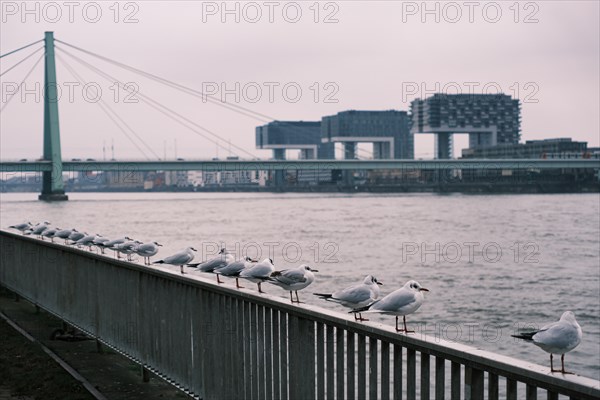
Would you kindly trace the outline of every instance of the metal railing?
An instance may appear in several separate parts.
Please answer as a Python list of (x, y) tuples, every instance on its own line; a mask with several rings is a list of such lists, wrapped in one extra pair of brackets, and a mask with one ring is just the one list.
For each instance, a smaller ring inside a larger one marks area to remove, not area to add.
[(0, 283), (4, 286), (102, 341), (198, 398), (205, 399), (460, 399), (536, 399), (540, 394), (556, 400), (562, 395), (575, 399), (600, 399), (600, 381), (573, 375), (551, 374), (548, 368), (459, 344), (423, 336), (417, 337), (396, 333), (393, 328), (356, 323), (351, 316), (308, 305), (292, 305), (284, 299), (228, 286), (219, 286), (204, 278), (176, 274), (168, 270), (115, 260), (105, 256), (0, 230)]

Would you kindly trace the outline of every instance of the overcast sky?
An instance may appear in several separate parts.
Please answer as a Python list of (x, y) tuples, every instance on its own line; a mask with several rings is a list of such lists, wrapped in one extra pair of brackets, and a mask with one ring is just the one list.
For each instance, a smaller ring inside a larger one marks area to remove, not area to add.
[[(54, 31), (57, 39), (201, 91), (210, 91), (219, 99), (227, 88), (226, 100), (276, 120), (315, 120), (347, 109), (370, 110), (408, 110), (410, 100), (439, 91), (474, 93), (502, 91), (522, 100), (522, 140), (568, 137), (599, 147), (600, 124), (599, 1), (475, 2), (427, 2), (427, 11), (421, 1), (227, 2), (228, 14), (220, 2), (183, 1), (109, 2), (28, 2), (26, 11), (21, 1), (1, 1), (0, 54), (43, 38), (44, 31)], [(236, 146), (260, 157), (269, 157), (271, 152), (255, 150), (254, 128), (266, 118), (251, 118), (160, 84), (58, 43), (57, 75), (62, 94), (59, 106), (63, 158), (102, 158), (104, 144), (109, 158), (113, 141), (116, 158), (174, 157), (206, 158), (234, 153), (247, 158)], [(26, 81), (27, 95), (18, 94), (6, 105), (7, 98), (41, 56), (40, 51), (2, 77), (1, 120), (0, 159), (38, 158), (42, 153), (43, 121), (43, 59)], [(171, 120), (140, 100), (144, 94), (224, 139), (219, 150), (214, 137), (195, 127), (204, 137)], [(144, 144), (125, 128), (132, 140), (128, 139), (103, 112), (95, 98), (100, 97), (144, 140)], [(39, 47), (41, 43), (0, 60), (2, 73)], [(431, 134), (416, 138), (416, 156), (429, 157), (433, 151)], [(138, 103), (125, 102), (127, 93), (114, 82), (132, 82), (140, 93), (132, 96)], [(106, 79), (69, 55), (74, 55), (111, 76)], [(465, 146), (466, 135), (459, 135), (457, 147)], [(64, 61), (80, 76), (72, 75)], [(78, 79), (88, 82), (87, 92)], [(101, 96), (95, 96), (95, 87), (101, 88)]]

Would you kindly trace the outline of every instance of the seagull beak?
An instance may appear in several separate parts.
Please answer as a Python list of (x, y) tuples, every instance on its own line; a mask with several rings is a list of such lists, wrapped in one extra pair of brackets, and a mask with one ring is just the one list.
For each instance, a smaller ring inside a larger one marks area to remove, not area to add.
[(311, 272), (319, 272), (319, 271), (315, 269), (311, 269)]
[(429, 289), (423, 288), (419, 289), (421, 291), (425, 291), (429, 292)]
[(379, 284), (380, 286), (384, 284), (383, 283), (378, 281), (376, 282), (378, 286)]
[(159, 243), (156, 243), (157, 246), (161, 246), (162, 248), (163, 245)]

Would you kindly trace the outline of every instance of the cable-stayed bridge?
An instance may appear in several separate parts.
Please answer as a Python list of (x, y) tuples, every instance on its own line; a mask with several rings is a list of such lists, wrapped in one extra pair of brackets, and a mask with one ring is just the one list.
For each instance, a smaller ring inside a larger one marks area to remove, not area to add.
[(261, 123), (269, 122), (275, 119), (237, 104), (224, 102), (207, 94), (83, 48), (54, 38), (53, 32), (46, 32), (44, 38), (4, 54), (0, 58), (24, 51), (43, 42), (43, 44), (0, 74), (4, 75), (34, 56), (39, 55), (33, 66), (27, 73), (15, 92), (10, 95), (0, 109), (2, 113), (43, 58), (44, 60), (44, 137), (43, 157), (36, 161), (0, 161), (0, 172), (40, 172), (43, 177), (41, 200), (67, 200), (63, 184), (63, 172), (122, 171), (126, 172), (141, 171), (276, 171), (307, 170), (313, 171), (340, 170), (352, 171), (367, 170), (402, 170), (406, 171), (427, 170), (444, 171), (451, 170), (504, 169), (521, 170), (564, 169), (568, 168), (600, 170), (600, 159), (526, 159), (512, 160), (508, 159), (428, 160), (367, 159), (345, 160), (261, 160), (249, 151), (226, 140), (216, 133), (145, 93), (137, 92), (135, 97), (154, 110), (187, 130), (222, 149), (237, 155), (240, 159), (218, 160), (168, 160), (158, 155), (111, 105), (101, 99), (96, 103), (128, 141), (132, 143), (146, 160), (142, 161), (113, 160), (109, 161), (62, 161), (56, 70), (56, 58), (82, 86), (89, 84), (70, 62), (74, 61), (124, 90), (128, 90), (127, 84), (76, 54), (84, 54), (189, 95), (203, 99), (237, 114), (253, 119)]

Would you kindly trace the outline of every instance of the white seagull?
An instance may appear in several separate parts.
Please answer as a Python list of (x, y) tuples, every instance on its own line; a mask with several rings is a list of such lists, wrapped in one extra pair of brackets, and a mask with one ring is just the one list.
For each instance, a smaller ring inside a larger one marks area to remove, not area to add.
[[(566, 311), (562, 315), (559, 321), (545, 325), (540, 330), (528, 332), (523, 332), (520, 334), (511, 336), (532, 342), (543, 350), (550, 354), (551, 372), (561, 372), (565, 374), (570, 372), (565, 371), (564, 362), (564, 355), (574, 349), (580, 344), (582, 337), (582, 330), (575, 318), (574, 313), (570, 311)], [(553, 354), (561, 354), (561, 360), (562, 370), (556, 370), (553, 367)]]
[[(413, 333), (415, 331), (408, 331), (406, 324), (406, 316), (417, 311), (424, 301), (423, 291), (430, 291), (424, 288), (416, 281), (410, 280), (401, 288), (389, 294), (381, 299), (364, 307), (358, 308), (351, 311), (352, 312), (379, 313), (387, 315), (396, 315), (396, 332)], [(398, 319), (399, 315), (403, 317), (404, 329), (398, 328)]]
[(124, 243), (128, 241), (134, 240), (127, 236), (118, 239), (110, 240), (109, 240), (102, 243), (96, 243), (103, 248), (108, 248), (114, 251), (117, 258), (120, 258), (119, 252), (117, 250), (116, 246)]
[[(296, 268), (279, 271), (274, 271), (270, 276), (268, 282), (278, 286), (289, 292), (291, 302), (301, 303), (299, 299), (297, 291), (305, 288), (313, 282), (315, 278), (313, 272), (318, 272), (318, 270), (312, 269), (307, 264), (303, 264)], [(292, 291), (294, 291), (296, 295), (296, 301), (293, 300)]]
[(199, 263), (189, 264), (190, 267), (194, 267), (202, 272), (212, 273), (215, 269), (224, 267), (230, 263), (235, 261), (233, 255), (228, 252), (225, 248), (222, 248), (217, 256), (211, 259), (204, 262)]
[[(317, 296), (325, 300), (335, 302), (353, 309), (366, 306), (377, 300), (380, 294), (380, 290), (379, 286), (384, 284), (371, 275), (367, 275), (361, 284), (357, 284), (334, 292), (330, 294), (313, 293)], [(360, 313), (354, 313), (355, 320), (362, 321), (368, 321), (368, 319), (363, 318)]]
[(191, 262), (194, 258), (194, 254), (197, 250), (192, 247), (187, 247), (187, 248), (177, 253), (158, 261), (153, 262), (153, 264), (168, 264), (177, 266), (180, 266), (180, 273), (184, 275), (183, 266)]
[(76, 231), (78, 230), (73, 230), (73, 232), (69, 235), (68, 240), (70, 240), (72, 243), (73, 244), (84, 237), (87, 236), (87, 233)]
[(156, 242), (145, 243), (140, 245), (136, 247), (135, 251), (138, 255), (144, 257), (144, 265), (150, 265), (150, 257), (151, 257), (157, 254), (159, 249), (162, 245), (155, 241)]
[(87, 246), (89, 249), (91, 252), (91, 248), (94, 243), (94, 240), (100, 237), (99, 235), (86, 235), (75, 242), (75, 246), (79, 247), (83, 247)]
[(58, 238), (64, 239), (66, 245), (68, 243), (68, 239), (70, 235), (74, 232), (76, 232), (76, 229), (60, 229), (62, 230), (58, 230), (55, 232), (53, 237)]
[(257, 261), (255, 261), (249, 257), (245, 257), (244, 259), (238, 260), (230, 263), (224, 266), (219, 268), (215, 268), (213, 272), (217, 275), (217, 283), (223, 283), (219, 278), (220, 275), (230, 277), (236, 277), (236, 288), (244, 288), (239, 285), (239, 275), (244, 269), (252, 267), (252, 265)]
[(12, 228), (18, 230), (23, 234), (25, 234), (25, 231), (30, 230), (32, 226), (31, 222), (27, 221), (22, 223), (9, 226), (9, 228)]
[(54, 242), (54, 235), (58, 230), (59, 232), (60, 228), (53, 228), (49, 227), (48, 229), (44, 230), (41, 234), (41, 238), (43, 241), (45, 236), (46, 237), (50, 238), (51, 242)]
[(242, 270), (238, 277), (250, 280), (252, 282), (257, 283), (259, 293), (264, 293), (261, 288), (261, 283), (269, 279), (270, 276), (275, 270), (272, 259), (266, 258), (261, 262), (257, 263), (249, 268)]
[(49, 226), (50, 222), (46, 221), (44, 221), (30, 228), (28, 231), (24, 232), (26, 234), (31, 235), (29, 234), (36, 235), (41, 238), (42, 231), (43, 232), (50, 227)]

